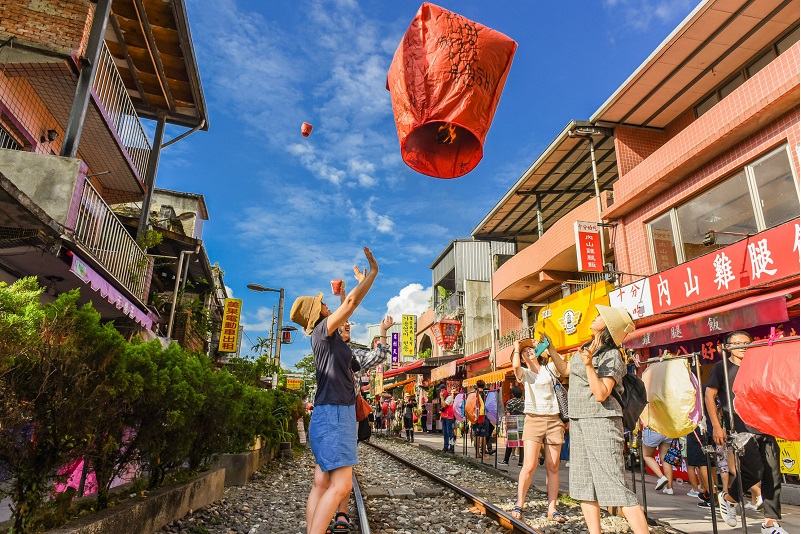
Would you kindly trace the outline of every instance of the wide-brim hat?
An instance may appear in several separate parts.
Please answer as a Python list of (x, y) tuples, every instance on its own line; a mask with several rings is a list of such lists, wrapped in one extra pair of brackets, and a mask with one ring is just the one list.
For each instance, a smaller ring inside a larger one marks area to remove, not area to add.
[(306, 334), (311, 334), (319, 319), (322, 305), (323, 294), (321, 291), (316, 297), (304, 296), (298, 297), (294, 302), (291, 308), (290, 315), (290, 319), (297, 324), (301, 326)]
[(625, 308), (619, 307), (613, 307), (602, 305), (595, 305), (613, 339), (618, 346), (622, 344), (627, 334), (634, 331), (636, 328), (630, 314)]

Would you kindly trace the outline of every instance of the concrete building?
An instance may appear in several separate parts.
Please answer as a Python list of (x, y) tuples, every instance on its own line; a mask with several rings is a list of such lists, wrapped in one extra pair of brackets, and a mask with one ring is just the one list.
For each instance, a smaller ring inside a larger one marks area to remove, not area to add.
[[(161, 318), (148, 306), (154, 262), (135, 238), (147, 226), (153, 192), (166, 123), (186, 127), (188, 132), (208, 128), (207, 112), (183, 1), (117, 0), (50, 2), (11, 0), (0, 5), (0, 204), (0, 279), (9, 282), (23, 276), (37, 276), (51, 295), (81, 287), (83, 302), (91, 301), (105, 320), (114, 320), (124, 332), (154, 331)], [(114, 212), (110, 206), (133, 202), (146, 206), (132, 230)], [(142, 121), (155, 121), (155, 137), (149, 140)], [(186, 238), (197, 239), (201, 217), (195, 217), (195, 228)], [(176, 265), (167, 268), (173, 276), (181, 276)]]

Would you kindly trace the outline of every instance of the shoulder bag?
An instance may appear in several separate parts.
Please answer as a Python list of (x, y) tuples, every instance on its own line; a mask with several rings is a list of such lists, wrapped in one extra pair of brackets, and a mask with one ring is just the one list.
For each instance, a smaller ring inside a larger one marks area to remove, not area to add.
[(553, 380), (554, 393), (558, 403), (560, 419), (563, 423), (569, 422), (568, 399), (567, 392), (565, 388), (547, 365), (544, 366), (551, 375)]

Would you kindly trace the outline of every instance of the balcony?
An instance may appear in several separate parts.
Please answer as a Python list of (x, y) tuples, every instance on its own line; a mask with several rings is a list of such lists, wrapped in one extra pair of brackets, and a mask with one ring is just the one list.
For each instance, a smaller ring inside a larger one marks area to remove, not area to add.
[(519, 252), (497, 269), (493, 277), (493, 299), (526, 302), (527, 298), (561, 282), (548, 273), (562, 274), (575, 272), (577, 268), (574, 222), (578, 220), (594, 221), (598, 218), (596, 200), (590, 199), (558, 220), (534, 243)]
[[(79, 160), (12, 150), (0, 150), (0, 249), (16, 248), (15, 254), (8, 256), (8, 264), (20, 275), (37, 275), (40, 279), (65, 284), (65, 268), (63, 259), (57, 256), (65, 246), (83, 259), (107, 282), (142, 310), (148, 294), (152, 269), (152, 261), (137, 244), (86, 176), (86, 165)], [(70, 289), (78, 284), (57, 287), (60, 292)], [(12, 238), (2, 239), (3, 234)]]
[[(447, 299), (438, 301), (435, 305), (436, 320), (439, 320), (443, 318), (453, 318), (464, 314), (464, 292), (455, 292), (448, 297)], [(436, 296), (439, 300), (439, 295)]]
[[(145, 189), (144, 182), (151, 146), (136, 110), (122, 79), (117, 62), (104, 43), (92, 88), (90, 100), (78, 149), (78, 158), (84, 161), (96, 177), (95, 184), (109, 204), (141, 200)], [(75, 95), (77, 80), (72, 59), (53, 62), (53, 57), (28, 51), (26, 56), (15, 56), (7, 63), (2, 64), (3, 75), (11, 79), (24, 78), (44, 105), (62, 131), (66, 127)]]

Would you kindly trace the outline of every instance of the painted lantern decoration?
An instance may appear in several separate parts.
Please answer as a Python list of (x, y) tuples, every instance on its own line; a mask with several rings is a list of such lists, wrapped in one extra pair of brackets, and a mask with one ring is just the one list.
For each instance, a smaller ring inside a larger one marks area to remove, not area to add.
[(494, 30), (430, 3), (424, 3), (414, 18), (396, 51), (387, 76), (387, 87), (390, 92), (402, 158), (407, 165), (420, 173), (439, 178), (455, 178), (465, 175), (477, 166), (483, 156), (483, 144), (492, 121), (517, 45), (513, 40)]

